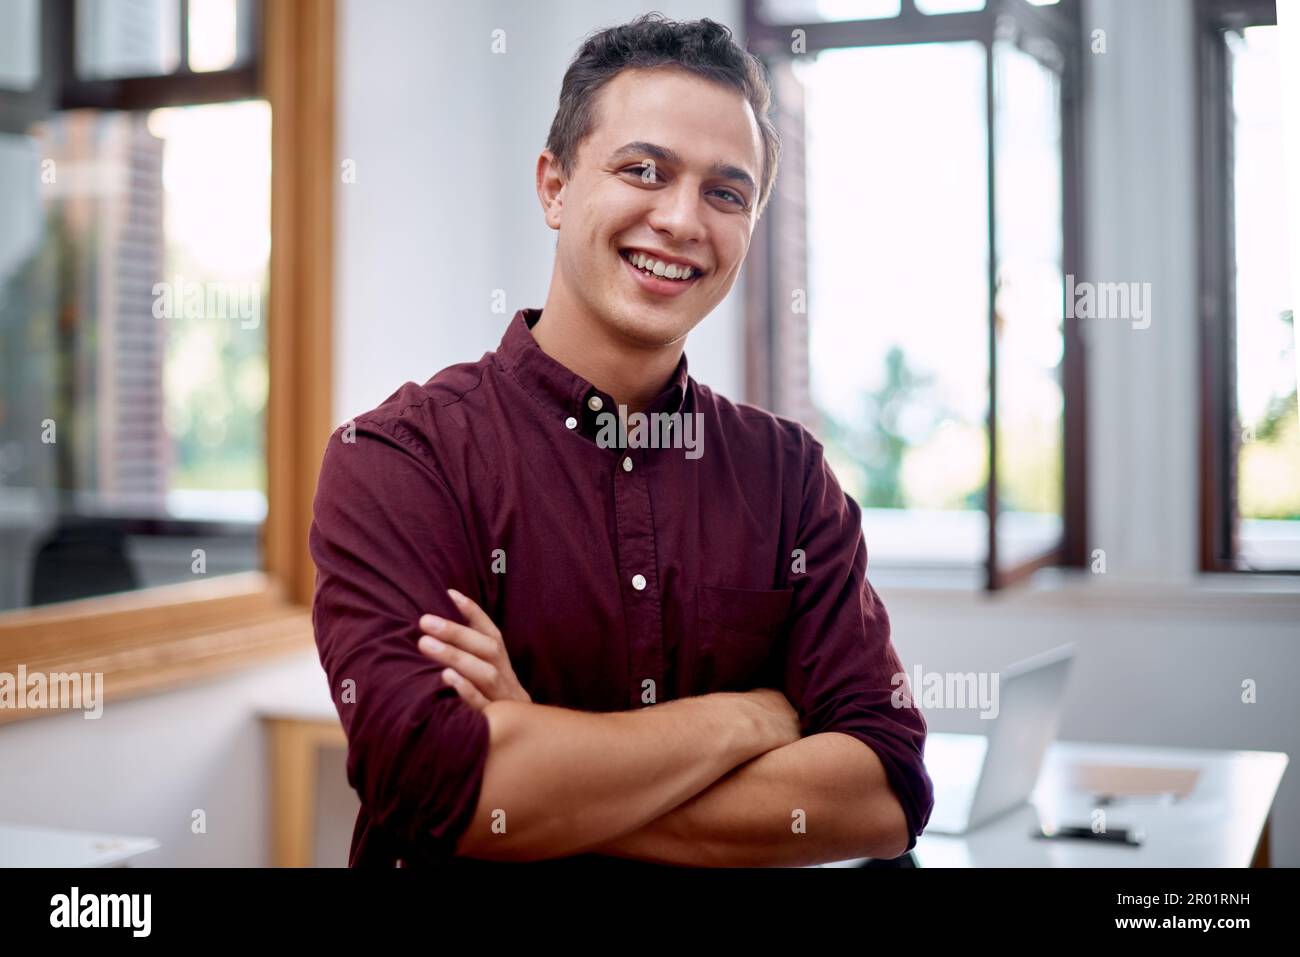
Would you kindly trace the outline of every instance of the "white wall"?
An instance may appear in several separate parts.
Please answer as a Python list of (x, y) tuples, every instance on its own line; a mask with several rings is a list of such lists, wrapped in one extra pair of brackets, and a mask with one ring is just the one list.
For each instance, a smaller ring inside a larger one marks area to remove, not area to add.
[[(903, 662), (932, 671), (991, 671), (1035, 651), (1074, 639), (1081, 648), (1061, 731), (1064, 738), (1186, 746), (1295, 751), (1300, 744), (1300, 706), (1296, 694), (1300, 611), (1293, 585), (1207, 588), (1195, 575), (1195, 388), (1194, 161), (1190, 5), (1178, 0), (1097, 0), (1088, 7), (1088, 23), (1108, 30), (1108, 53), (1091, 61), (1087, 147), (1091, 197), (1087, 253), (1094, 278), (1153, 282), (1155, 312), (1149, 330), (1105, 329), (1090, 344), (1091, 451), (1090, 480), (1094, 546), (1106, 548), (1108, 574), (1082, 583), (1024, 589), (994, 599), (953, 591), (882, 587)], [(377, 403), (406, 379), (422, 381), (448, 363), (475, 358), (498, 342), (504, 318), (488, 311), (490, 289), (506, 289), (510, 310), (544, 301), (553, 246), (533, 194), (532, 173), (568, 58), (583, 33), (645, 9), (637, 3), (601, 3), (599, 19), (585, 14), (595, 5), (344, 1), (341, 8), (339, 158), (356, 160), (357, 182), (339, 188), (336, 415), (339, 421)], [(262, 703), (318, 694), (324, 678), (311, 652), (220, 681), (112, 707), (91, 732), (79, 716), (50, 717), (0, 729), (0, 820), (153, 835), (164, 843), (147, 861), (165, 864), (264, 864), (266, 757), (255, 715)], [(688, 349), (694, 373), (727, 394), (740, 394), (738, 301), (734, 296), (693, 335)], [(346, 850), (355, 803), (336, 760), (325, 768), (325, 860), (338, 863)], [(1300, 866), (1300, 789), (1292, 772), (1285, 780), (1274, 812), (1274, 863)], [(669, 16), (712, 16), (735, 25), (730, 3), (655, 4)], [(973, 714), (930, 711), (934, 730), (981, 730)], [(486, 54), (489, 32), (507, 29), (507, 55)], [(208, 836), (190, 835), (190, 812), (208, 811)], [(1240, 682), (1258, 681), (1259, 703), (1240, 704)]]

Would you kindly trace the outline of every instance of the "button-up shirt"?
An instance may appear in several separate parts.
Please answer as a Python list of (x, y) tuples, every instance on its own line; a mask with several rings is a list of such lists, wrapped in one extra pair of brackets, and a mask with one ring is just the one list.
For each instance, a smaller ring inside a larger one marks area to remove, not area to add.
[(328, 443), (318, 482), (309, 544), (317, 569), (313, 614), (316, 643), (348, 741), (347, 776), (362, 801), (349, 857), (351, 866), (447, 862), (475, 812), (489, 744), (487, 719), (441, 679), (441, 666), (417, 650), (422, 613), (462, 621), (445, 590), (453, 587), (475, 600), (500, 628), (516, 677), (535, 702), (594, 712), (624, 711), (709, 692), (778, 688), (798, 711), (803, 735), (835, 731), (856, 737), (875, 752), (904, 811), (913, 847), (933, 807), (932, 786), (922, 762), (927, 723), (908, 695), (885, 608), (866, 577), (867, 555), (858, 506), (838, 485), (818, 441), (798, 423), (722, 397), (688, 375), (685, 354), (665, 388), (643, 412), (664, 428), (637, 429), (635, 415), (620, 416), (614, 399), (543, 352), (531, 332), (543, 313), (532, 308), (514, 314), (496, 352), (443, 370), (424, 384), (406, 383), (377, 408), (339, 426)]

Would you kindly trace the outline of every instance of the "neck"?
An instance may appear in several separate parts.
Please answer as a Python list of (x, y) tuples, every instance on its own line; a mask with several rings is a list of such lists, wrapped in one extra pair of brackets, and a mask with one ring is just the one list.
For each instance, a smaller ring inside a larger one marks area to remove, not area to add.
[(684, 338), (664, 346), (647, 346), (629, 341), (593, 317), (583, 308), (555, 301), (557, 297), (553, 288), (543, 308), (543, 315), (531, 331), (539, 346), (547, 355), (613, 398), (618, 405), (625, 405), (629, 412), (642, 412), (666, 386), (677, 367), (684, 347)]

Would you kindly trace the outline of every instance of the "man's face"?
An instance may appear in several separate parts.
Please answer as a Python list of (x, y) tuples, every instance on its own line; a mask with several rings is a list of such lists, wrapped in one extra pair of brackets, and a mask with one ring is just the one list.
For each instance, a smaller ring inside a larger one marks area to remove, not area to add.
[[(743, 94), (677, 69), (625, 70), (607, 84), (596, 98), (593, 130), (580, 145), (574, 171), (547, 206), (547, 223), (559, 229), (557, 268), (565, 296), (584, 312), (627, 340), (653, 348), (678, 341), (715, 308), (733, 286), (751, 241), (763, 167), (763, 140), (752, 110)], [(667, 268), (661, 278), (636, 267), (628, 258), (639, 253), (658, 258)], [(682, 279), (685, 263), (694, 264), (690, 278)]]

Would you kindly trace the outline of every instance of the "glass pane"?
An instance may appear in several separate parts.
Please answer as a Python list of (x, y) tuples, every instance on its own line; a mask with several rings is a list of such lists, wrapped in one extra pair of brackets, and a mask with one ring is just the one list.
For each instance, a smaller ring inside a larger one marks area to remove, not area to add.
[(76, 0), (76, 71), (83, 79), (105, 79), (170, 74), (179, 67), (180, 11), (179, 0)]
[(188, 67), (195, 72), (205, 72), (229, 69), (244, 62), (248, 58), (251, 21), (251, 4), (246, 0), (189, 0), (188, 13)]
[(916, 0), (915, 4), (918, 11), (925, 14), (941, 14), (957, 12), (965, 12), (981, 10), (985, 8), (985, 0)]
[(265, 513), (264, 418), (267, 384), (264, 303), (269, 246), (270, 112), (261, 101), (132, 113), (83, 111), (56, 115), (0, 153), (0, 188), (19, 215), (7, 217), (0, 238), (0, 531), (0, 608), (11, 608), (260, 568), (258, 534)]
[(813, 23), (817, 22), (888, 18), (898, 16), (901, 10), (901, 0), (760, 0), (760, 15), (763, 20), (776, 23), (791, 22)]
[(38, 453), (39, 446), (31, 440), (56, 404), (53, 339), (58, 330), (54, 285), (55, 265), (52, 244), (47, 238), (40, 193), (32, 185), (40, 182), (41, 148), (28, 137), (0, 134), (0, 207), (6, 212), (0, 223), (0, 610), (27, 604), (27, 587), (33, 543), (45, 534), (51, 522), (33, 509), (35, 494), (12, 486), (49, 487), (53, 482), (55, 457)]
[(996, 297), (998, 506), (997, 533), (999, 566), (1005, 567), (1034, 558), (1058, 544), (1062, 536), (1064, 407), (1062, 381), (1064, 303), (1060, 85), (1056, 74), (1010, 43), (995, 44), (996, 227), (998, 292)]
[(1283, 196), (1288, 195), (1284, 164), (1282, 84), (1278, 55), (1278, 28), (1265, 26), (1246, 29), (1243, 36), (1227, 35), (1232, 86), (1235, 222), (1237, 418), (1241, 429), (1237, 467), (1239, 557), (1248, 567), (1263, 569), (1300, 568), (1300, 424), (1297, 420), (1297, 376), (1294, 301), (1288, 273), (1289, 238)]
[[(984, 489), (987, 478), (987, 211), (984, 50), (978, 42), (832, 50), (798, 65), (807, 89), (808, 310), (811, 386), (828, 458), (846, 491), (861, 504), (873, 562), (978, 565), (987, 551)], [(890, 90), (888, 97), (862, 94)]]
[(40, 11), (39, 0), (6, 0), (0, 7), (0, 88), (19, 91), (28, 90), (35, 86), (40, 74)]

